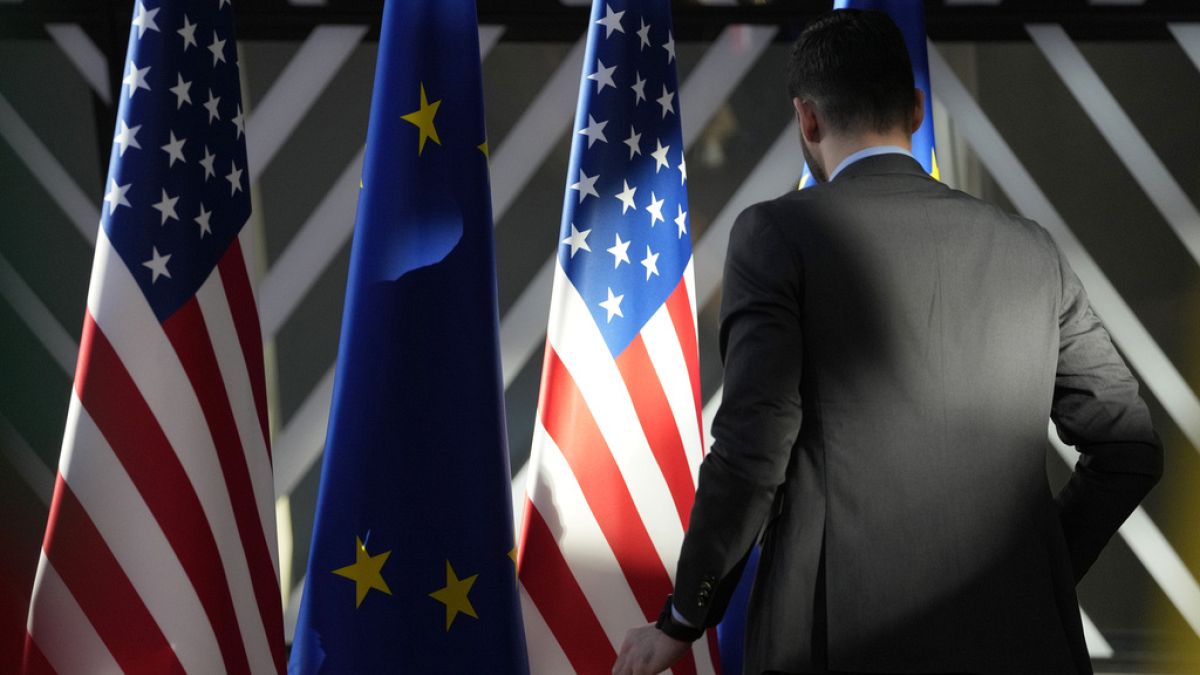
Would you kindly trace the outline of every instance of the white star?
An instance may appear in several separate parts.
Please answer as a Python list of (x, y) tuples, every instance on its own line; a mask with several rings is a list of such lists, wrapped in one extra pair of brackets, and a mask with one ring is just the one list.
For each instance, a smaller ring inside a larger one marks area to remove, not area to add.
[(668, 53), (668, 64), (675, 59), (675, 42), (670, 31), (668, 31), (668, 41), (662, 46)]
[(209, 100), (202, 106), (209, 112), (209, 120), (210, 126), (214, 119), (220, 119), (218, 108), (220, 97), (214, 97), (210, 88), (209, 90)]
[(579, 203), (582, 203), (589, 194), (598, 198), (599, 195), (595, 188), (595, 184), (600, 175), (588, 176), (581, 168), (579, 172), (580, 176), (579, 181), (570, 185), (568, 188), (579, 191)]
[(686, 159), (683, 153), (681, 151), (681, 161), (677, 168), (678, 168), (681, 173), (681, 185), (685, 183), (687, 179)]
[(210, 154), (210, 152), (206, 145), (204, 148), (205, 156), (199, 163), (205, 168), (205, 181), (207, 182), (208, 178), (216, 176), (214, 167), (215, 155)]
[(131, 146), (138, 149), (141, 149), (140, 143), (136, 140), (136, 135), (141, 128), (141, 124), (132, 128), (128, 127), (124, 119), (119, 119), (119, 126), (120, 130), (113, 140), (119, 149), (119, 156), (123, 156), (127, 148)]
[(231, 185), (231, 196), (237, 192), (242, 190), (241, 181), (243, 170), (236, 168), (236, 162), (231, 161), (231, 171), (226, 177)]
[(651, 227), (653, 228), (657, 221), (665, 221), (661, 211), (664, 204), (664, 199), (657, 199), (655, 194), (652, 190), (651, 197), (651, 203), (645, 208), (651, 215)]
[(630, 161), (636, 155), (641, 155), (640, 142), (641, 134), (635, 132), (634, 128), (631, 124), (630, 131), (630, 135), (624, 142), (630, 149)]
[(181, 108), (183, 103), (193, 104), (190, 95), (190, 88), (191, 82), (183, 80), (181, 74), (177, 74), (177, 85), (169, 89), (177, 98), (177, 109)]
[(593, 144), (596, 140), (607, 143), (607, 138), (603, 131), (608, 121), (603, 121), (597, 122), (589, 113), (587, 127), (577, 132), (588, 137), (588, 148), (591, 148)]
[(562, 244), (568, 244), (570, 247), (570, 259), (581, 249), (590, 252), (592, 251), (586, 241), (591, 231), (590, 229), (580, 232), (572, 222), (570, 225), (571, 232), (570, 236), (561, 241)]
[(182, 147), (187, 139), (177, 139), (173, 131), (170, 131), (170, 142), (160, 148), (169, 154), (169, 169), (176, 161), (187, 162), (182, 152)]
[(124, 185), (118, 185), (115, 180), (110, 178), (110, 188), (102, 200), (109, 204), (110, 215), (112, 215), (119, 206), (132, 207), (126, 196), (126, 194), (131, 187), (132, 183)]
[(683, 234), (687, 233), (686, 224), (687, 212), (682, 210), (681, 205), (677, 205), (678, 214), (674, 221), (676, 223), (678, 230), (677, 238), (681, 239)]
[(226, 62), (224, 51), (226, 40), (222, 40), (218, 39), (216, 31), (214, 29), (213, 38), (213, 42), (208, 47), (209, 51), (213, 54), (213, 66), (215, 67), (218, 62)]
[(598, 305), (607, 311), (607, 320), (609, 324), (614, 316), (624, 317), (620, 305), (625, 295), (614, 296), (610, 287), (607, 290), (608, 299), (604, 301), (599, 302)]
[(154, 209), (160, 211), (161, 215), (161, 220), (160, 225), (165, 224), (168, 219), (173, 219), (178, 220), (176, 209), (176, 204), (180, 197), (170, 197), (165, 189), (163, 189), (161, 201), (152, 205)]
[(636, 32), (640, 39), (640, 47), (639, 51), (643, 49), (647, 46), (650, 46), (649, 35), (650, 26), (643, 21), (645, 20), (640, 18), (641, 28)]
[(614, 30), (618, 32), (625, 33), (620, 21), (621, 18), (625, 12), (623, 11), (614, 13), (611, 7), (606, 2), (606, 16), (594, 22), (605, 27), (606, 31), (606, 39), (611, 36)]
[(657, 150), (650, 155), (656, 160), (656, 174), (663, 168), (669, 168), (669, 164), (667, 158), (667, 153), (670, 146), (664, 146), (661, 144), (661, 140), (656, 140)]
[(641, 264), (646, 268), (646, 280), (648, 281), (652, 275), (659, 276), (659, 272), (657, 266), (657, 261), (659, 257), (660, 253), (653, 253), (648, 245), (646, 248), (646, 257), (641, 260)]
[(167, 268), (167, 263), (172, 256), (169, 254), (164, 256), (159, 254), (156, 247), (152, 247), (152, 259), (142, 263), (144, 267), (149, 268), (152, 272), (152, 285), (161, 275), (171, 279), (171, 275)]
[(142, 37), (147, 29), (155, 31), (159, 31), (155, 18), (156, 14), (160, 11), (160, 7), (148, 12), (143, 3), (139, 1), (137, 5), (137, 12), (132, 22), (133, 26), (137, 27), (139, 41)]
[(235, 126), (237, 131), (235, 136), (239, 139), (244, 135), (244, 116), (239, 104), (237, 107), (237, 114), (232, 118), (232, 122)]
[(615, 234), (615, 245), (606, 250), (614, 256), (614, 269), (618, 268), (622, 262), (631, 263), (627, 252), (630, 245), (631, 241), (622, 241), (618, 233)]
[(207, 234), (211, 234), (211, 229), (209, 220), (212, 213), (206, 210), (202, 202), (200, 205), (200, 213), (194, 220), (200, 227), (200, 237), (202, 238)]
[(632, 208), (636, 210), (636, 205), (634, 201), (634, 195), (636, 191), (637, 187), (630, 187), (626, 181), (623, 181), (624, 189), (621, 193), (617, 194), (616, 198), (622, 202), (622, 214), (624, 215), (628, 209)]
[(597, 68), (595, 72), (587, 76), (587, 79), (597, 82), (597, 93), (603, 90), (604, 86), (609, 86), (615, 88), (615, 83), (613, 79), (613, 74), (617, 66), (607, 67), (597, 58)]
[(186, 52), (189, 46), (198, 46), (194, 35), (197, 24), (192, 24), (185, 13), (183, 27), (176, 32), (182, 36), (184, 43), (184, 52)]
[(657, 101), (662, 107), (662, 117), (665, 118), (667, 112), (674, 113), (673, 100), (675, 93), (669, 92), (664, 83), (663, 90), (663, 94)]
[(139, 69), (131, 59), (129, 62), (129, 71), (122, 81), (123, 85), (128, 85), (128, 96), (131, 100), (137, 89), (144, 89), (149, 91), (150, 87), (146, 81), (145, 76), (152, 67), (147, 67)]
[(642, 101), (646, 100), (644, 89), (646, 81), (640, 77), (640, 72), (635, 71), (635, 83), (630, 87), (635, 93), (635, 106)]

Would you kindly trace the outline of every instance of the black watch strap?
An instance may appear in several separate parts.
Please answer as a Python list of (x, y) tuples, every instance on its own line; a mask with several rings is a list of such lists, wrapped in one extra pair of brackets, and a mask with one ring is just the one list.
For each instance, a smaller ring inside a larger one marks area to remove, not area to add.
[(701, 628), (694, 628), (675, 620), (672, 610), (673, 606), (673, 596), (669, 595), (657, 620), (655, 626), (667, 636), (679, 641), (692, 642), (704, 635), (705, 630)]

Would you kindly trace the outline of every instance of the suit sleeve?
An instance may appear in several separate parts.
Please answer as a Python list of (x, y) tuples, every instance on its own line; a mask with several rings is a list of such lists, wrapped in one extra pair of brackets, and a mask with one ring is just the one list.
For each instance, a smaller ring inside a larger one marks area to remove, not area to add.
[(723, 614), (747, 556), (771, 510), (777, 487), (782, 484), (801, 423), (800, 383), (802, 359), (801, 310), (801, 261), (769, 218), (765, 204), (748, 208), (738, 217), (731, 234), (725, 267), (721, 319), (720, 344), (724, 367), (724, 397), (713, 422), (713, 447), (700, 467), (697, 492), (676, 575), (675, 608), (691, 626), (715, 626)]
[(1073, 473), (1058, 497), (1061, 522), (1076, 580), (1081, 579), (1119, 527), (1161, 477), (1164, 457), (1147, 408), (1138, 393), (1138, 383), (1113, 345), (1107, 331), (1092, 309), (1080, 281), (1059, 252), (1062, 287), (1059, 352), (1051, 416), (1061, 440), (1081, 452)]

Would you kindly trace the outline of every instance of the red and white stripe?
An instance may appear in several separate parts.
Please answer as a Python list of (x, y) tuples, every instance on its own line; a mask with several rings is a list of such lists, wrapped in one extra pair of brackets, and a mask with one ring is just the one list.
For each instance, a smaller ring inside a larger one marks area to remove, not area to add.
[[(654, 620), (672, 589), (676, 564), (694, 497), (697, 473), (704, 451), (699, 411), (699, 370), (692, 266), (690, 262), (677, 288), (619, 357), (614, 360), (584, 301), (559, 265), (556, 269), (541, 390), (531, 458), (519, 562), (523, 610), (531, 672), (609, 673), (626, 630)], [(698, 642), (674, 670), (675, 674), (716, 672), (715, 634)]]
[(274, 501), (260, 329), (241, 239), (235, 240), (197, 294), (164, 322), (159, 323), (126, 265), (101, 229), (97, 245), (78, 364), (52, 505), (29, 612), (24, 669), (31, 673), (177, 672), (280, 673), (285, 668), (274, 516)]

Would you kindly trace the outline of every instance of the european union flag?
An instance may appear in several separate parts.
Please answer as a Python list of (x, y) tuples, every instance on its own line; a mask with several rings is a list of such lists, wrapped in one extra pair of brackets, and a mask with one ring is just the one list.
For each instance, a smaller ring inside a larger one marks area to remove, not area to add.
[[(926, 171), (940, 181), (940, 174), (937, 163), (932, 104), (923, 3), (918, 0), (835, 0), (833, 9), (846, 9), (875, 10), (887, 13), (901, 30), (912, 64), (915, 86), (925, 93), (925, 112), (922, 124), (912, 136), (912, 153)], [(724, 619), (718, 627), (722, 672), (726, 675), (741, 675), (744, 649), (745, 617), (752, 585), (759, 559), (759, 551), (756, 546), (751, 552), (740, 582), (731, 599)], [(801, 189), (812, 184), (812, 178), (806, 165), (800, 183)]]
[(528, 671), (519, 606), (498, 340), (497, 295), (476, 14), (474, 0), (386, 0), (332, 406), (307, 580), (290, 664), (292, 673), (524, 673)]

